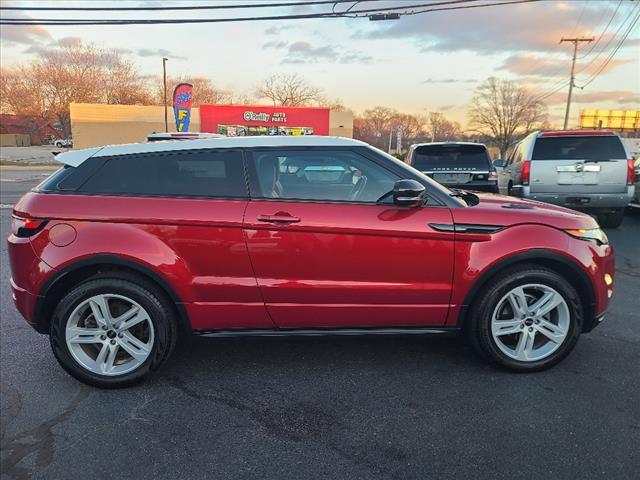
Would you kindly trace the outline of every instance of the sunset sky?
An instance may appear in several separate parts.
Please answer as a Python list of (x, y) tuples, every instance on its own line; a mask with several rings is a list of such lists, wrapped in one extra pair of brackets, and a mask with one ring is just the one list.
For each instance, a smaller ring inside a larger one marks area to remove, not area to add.
[[(1, 54), (3, 67), (23, 62), (76, 37), (104, 47), (121, 49), (146, 75), (162, 74), (162, 56), (169, 57), (169, 75), (208, 76), (220, 87), (238, 94), (251, 93), (260, 80), (276, 72), (298, 73), (323, 90), (328, 97), (339, 99), (357, 112), (378, 105), (389, 106), (408, 113), (422, 114), (428, 111), (442, 111), (448, 117), (466, 124), (466, 106), (476, 86), (489, 76), (513, 79), (536, 92), (551, 92), (568, 80), (572, 45), (558, 43), (562, 36), (593, 36), (599, 40), (595, 46), (583, 44), (578, 53), (577, 84), (581, 86), (592, 80), (584, 89), (576, 89), (570, 125), (575, 125), (580, 108), (638, 110), (640, 105), (640, 22), (598, 77), (591, 78), (602, 66), (640, 11), (640, 2), (636, 1), (547, 1), (406, 16), (394, 21), (371, 22), (365, 18), (327, 19), (187, 25), (91, 26), (1, 26)], [(264, 8), (220, 12), (84, 12), (80, 13), (28, 12), (32, 18), (177, 18), (266, 15)], [(119, 2), (77, 1), (52, 2), (2, 1), (2, 6), (98, 6), (175, 4), (179, 5), (230, 4), (234, 1), (210, 2), (195, 0), (181, 2), (123, 1)], [(552, 123), (560, 125), (568, 86), (546, 98)], [(304, 13), (330, 10), (331, 6), (269, 8), (268, 14)], [(430, 3), (426, 0), (399, 0), (357, 4), (354, 10), (376, 6)], [(3, 17), (14, 18), (25, 13), (3, 11)]]

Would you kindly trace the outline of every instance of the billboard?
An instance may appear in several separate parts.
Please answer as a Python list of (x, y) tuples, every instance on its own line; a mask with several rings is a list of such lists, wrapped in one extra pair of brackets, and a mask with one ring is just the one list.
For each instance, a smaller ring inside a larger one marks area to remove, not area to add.
[(192, 85), (188, 83), (181, 83), (175, 86), (173, 97), (173, 105), (176, 128), (176, 132), (188, 132), (190, 122), (192, 98)]
[(580, 111), (579, 127), (586, 129), (605, 129), (623, 132), (626, 131), (635, 131), (640, 129), (640, 111), (618, 110), (594, 110), (584, 109)]
[(201, 132), (219, 133), (229, 136), (278, 135), (329, 135), (330, 110), (328, 108), (284, 107), (245, 105), (200, 105)]

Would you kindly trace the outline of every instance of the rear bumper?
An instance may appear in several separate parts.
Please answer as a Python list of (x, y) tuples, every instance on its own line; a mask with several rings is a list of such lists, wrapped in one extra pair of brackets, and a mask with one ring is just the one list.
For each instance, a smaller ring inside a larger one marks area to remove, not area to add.
[(10, 278), (10, 282), (12, 293), (12, 297), (16, 307), (19, 312), (30, 325), (35, 329), (37, 329), (35, 318), (35, 308), (37, 297), (26, 290), (18, 286), (12, 278)]
[(455, 188), (473, 191), (477, 191), (493, 193), (499, 193), (497, 182), (468, 182), (470, 183), (458, 184), (442, 184), (448, 188)]
[(628, 186), (626, 192), (620, 193), (590, 193), (586, 192), (568, 193), (541, 193), (531, 192), (531, 186), (524, 186), (522, 189), (522, 196), (526, 198), (552, 204), (570, 208), (588, 209), (595, 208), (624, 208), (630, 203), (634, 195), (634, 186)]

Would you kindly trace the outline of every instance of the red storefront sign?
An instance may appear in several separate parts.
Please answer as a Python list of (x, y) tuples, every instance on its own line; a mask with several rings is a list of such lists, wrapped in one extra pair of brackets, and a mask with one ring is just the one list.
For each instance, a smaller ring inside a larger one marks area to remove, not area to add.
[(248, 135), (329, 135), (329, 108), (278, 107), (246, 105), (200, 105), (201, 132), (220, 133), (231, 136)]

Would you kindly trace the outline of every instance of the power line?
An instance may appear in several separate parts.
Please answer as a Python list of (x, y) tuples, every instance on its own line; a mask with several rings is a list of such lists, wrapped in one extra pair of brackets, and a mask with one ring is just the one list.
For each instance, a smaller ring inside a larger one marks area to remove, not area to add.
[(580, 88), (584, 89), (587, 86), (594, 81), (610, 62), (622, 46), (632, 31), (634, 30), (635, 26), (640, 18), (640, 13), (638, 13), (635, 18), (630, 25), (625, 34), (606, 60), (603, 63), (600, 67)]
[[(56, 19), (52, 18), (46, 19), (21, 18), (13, 19), (1, 19), (0, 24), (3, 22), (11, 22), (11, 24), (23, 24), (22, 22), (44, 25), (59, 24), (67, 24), (71, 25), (80, 24), (103, 24), (107, 25), (128, 24), (185, 23), (199, 23), (231, 21), (264, 20), (315, 18), (335, 17), (346, 16), (346, 12), (321, 12), (306, 14), (294, 14), (273, 16), (257, 17), (245, 17), (222, 19), (172, 19), (168, 20), (162, 19)], [(351, 11), (349, 16), (356, 16), (360, 14), (376, 13), (390, 11), (405, 10), (417, 8), (475, 2), (479, 0), (448, 0), (444, 1), (389, 7), (381, 7)], [(339, 0), (339, 3), (345, 3), (345, 0)], [(336, 0), (328, 3), (336, 4)], [(44, 23), (46, 22), (56, 22), (54, 23)]]
[[(450, 0), (441, 2), (434, 2), (427, 4), (406, 5), (401, 7), (394, 7), (356, 10), (352, 11), (348, 14), (340, 12), (334, 13), (328, 12), (305, 14), (277, 15), (254, 17), (210, 18), (164, 19), (60, 19), (4, 18), (0, 19), (0, 25), (46, 25), (50, 26), (59, 25), (67, 26), (80, 25), (135, 25), (158, 24), (191, 24), (254, 21), (285, 20), (324, 18), (339, 18), (365, 16), (372, 13), (378, 13), (396, 10), (408, 10), (399, 15), (411, 15), (437, 11), (499, 6), (505, 5), (537, 2), (542, 0), (513, 0), (500, 2), (438, 8), (430, 8), (436, 5), (448, 5), (473, 2), (478, 0)], [(406, 9), (425, 8), (424, 10), (410, 10)]]
[[(266, 8), (291, 7), (321, 5), (347, 3), (354, 1), (352, 0), (308, 0), (310, 1), (290, 2), (283, 2), (256, 4), (237, 4), (215, 5), (164, 6), (134, 7), (34, 7), (8, 6), (0, 6), (0, 10), (23, 11), (174, 11), (207, 10), (241, 9), (252, 8)], [(359, 0), (369, 2), (377, 2), (383, 0)]]
[(613, 13), (607, 24), (604, 28), (599, 36), (588, 51), (583, 55), (578, 58), (582, 59), (588, 56), (595, 48), (599, 43), (603, 37), (610, 25), (613, 20), (616, 16), (619, 9), (623, 2), (623, 0), (620, 0)]
[(636, 9), (640, 8), (640, 4), (636, 4), (630, 9), (628, 17), (624, 17), (622, 21), (618, 27), (613, 35), (608, 40), (606, 43), (591, 60), (591, 61), (577, 71), (577, 73), (581, 73), (587, 70), (590, 66), (594, 64), (597, 59), (602, 55), (609, 46), (613, 40), (617, 37), (619, 33), (627, 22), (627, 20), (632, 18), (633, 14)]

